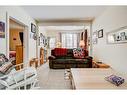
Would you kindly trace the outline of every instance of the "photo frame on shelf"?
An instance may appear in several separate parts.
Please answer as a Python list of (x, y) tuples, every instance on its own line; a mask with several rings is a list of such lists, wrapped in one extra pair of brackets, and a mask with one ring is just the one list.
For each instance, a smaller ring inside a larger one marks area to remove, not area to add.
[(103, 29), (102, 29), (98, 31), (98, 38), (102, 38), (103, 36)]
[(36, 33), (36, 27), (32, 22), (31, 24), (31, 31), (32, 33)]
[(0, 38), (5, 38), (5, 23), (1, 21), (0, 22)]
[(106, 35), (107, 43), (110, 44), (114, 44), (123, 43), (127, 43), (127, 26), (123, 27), (120, 28), (107, 33)]
[(97, 44), (98, 39), (97, 38), (97, 31), (95, 32), (93, 32), (93, 39), (92, 40), (93, 44)]

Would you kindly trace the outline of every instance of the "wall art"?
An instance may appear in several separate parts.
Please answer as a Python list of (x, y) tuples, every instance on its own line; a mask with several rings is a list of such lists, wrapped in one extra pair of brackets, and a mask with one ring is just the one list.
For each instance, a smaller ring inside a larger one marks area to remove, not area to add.
[(94, 34), (93, 35), (92, 40), (93, 44), (97, 44), (97, 39), (98, 41), (97, 36), (97, 31), (92, 33)]
[(5, 23), (0, 21), (0, 38), (5, 38)]
[(102, 29), (98, 31), (98, 38), (102, 38), (103, 36), (103, 29)]
[(115, 43), (113, 44), (117, 43), (115, 44), (120, 43), (126, 43), (127, 41), (127, 26), (123, 27), (120, 28), (107, 33), (106, 35), (107, 39), (107, 43)]
[(36, 27), (32, 22), (31, 24), (31, 31), (32, 33), (36, 33)]

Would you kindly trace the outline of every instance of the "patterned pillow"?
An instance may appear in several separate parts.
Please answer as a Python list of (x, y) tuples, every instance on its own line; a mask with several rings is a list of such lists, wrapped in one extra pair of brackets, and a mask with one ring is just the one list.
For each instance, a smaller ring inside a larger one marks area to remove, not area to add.
[(84, 58), (84, 54), (85, 56), (84, 51), (82, 48), (75, 48), (77, 49), (73, 49), (73, 54), (74, 58), (80, 58), (80, 59)]
[(0, 53), (0, 66), (1, 66), (6, 62), (8, 62), (8, 60), (4, 54)]
[(0, 66), (2, 66), (5, 62), (4, 58), (0, 56)]
[(6, 62), (8, 63), (2, 65), (1, 67), (0, 65), (0, 72), (4, 74), (6, 74), (6, 72), (14, 65), (10, 62)]
[(0, 58), (2, 58), (6, 61), (4, 62), (8, 62), (8, 59), (4, 54), (0, 53)]

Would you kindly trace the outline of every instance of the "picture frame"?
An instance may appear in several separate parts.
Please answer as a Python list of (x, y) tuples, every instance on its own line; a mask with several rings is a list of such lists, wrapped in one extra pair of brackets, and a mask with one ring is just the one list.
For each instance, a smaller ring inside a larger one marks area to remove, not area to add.
[(126, 26), (119, 28), (107, 33), (106, 35), (106, 39), (108, 44), (116, 44), (123, 43), (127, 43), (127, 26)]
[(36, 40), (37, 40), (37, 34), (35, 32), (33, 35), (33, 39)]
[(44, 35), (41, 33), (40, 34), (40, 44), (43, 44)]
[(98, 41), (97, 36), (97, 31), (96, 31), (94, 32), (93, 33), (93, 38), (92, 36), (93, 39), (92, 40), (93, 44), (97, 44)]
[(1, 21), (0, 22), (0, 38), (5, 38), (5, 23)]
[(102, 38), (103, 36), (103, 29), (102, 29), (98, 31), (98, 38)]
[(31, 24), (31, 31), (32, 33), (36, 33), (36, 27), (32, 22)]

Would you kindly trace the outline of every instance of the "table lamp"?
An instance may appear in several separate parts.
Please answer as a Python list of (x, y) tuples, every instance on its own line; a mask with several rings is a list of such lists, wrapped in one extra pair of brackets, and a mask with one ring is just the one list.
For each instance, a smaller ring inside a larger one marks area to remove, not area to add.
[(61, 42), (57, 42), (56, 45), (57, 48), (61, 48)]

